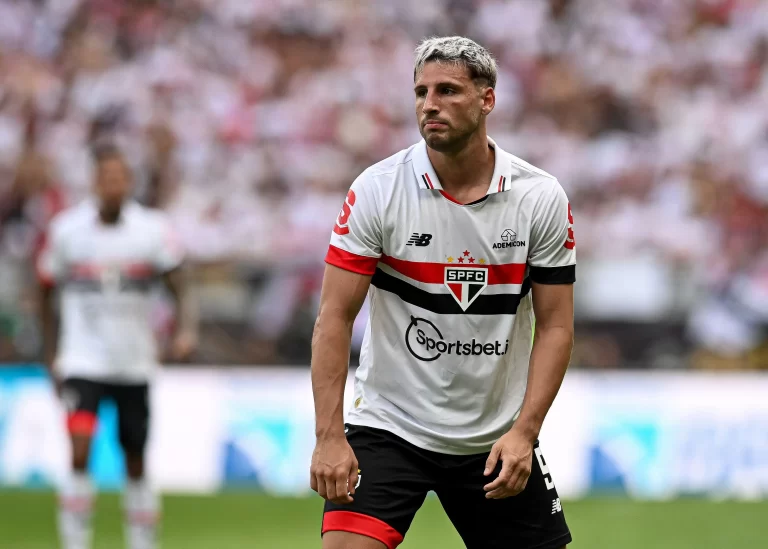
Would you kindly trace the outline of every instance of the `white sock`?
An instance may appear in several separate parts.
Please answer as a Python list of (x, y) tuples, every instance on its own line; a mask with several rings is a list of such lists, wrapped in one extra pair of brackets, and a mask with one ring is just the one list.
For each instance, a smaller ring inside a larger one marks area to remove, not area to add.
[(159, 499), (146, 480), (128, 480), (124, 494), (124, 506), (126, 525), (127, 549), (155, 549), (157, 545), (157, 533), (160, 507)]
[(93, 489), (90, 481), (86, 473), (74, 472), (65, 482), (62, 486), (59, 495), (59, 502), (58, 523), (62, 549), (90, 549), (92, 536), (91, 520), (93, 500)]

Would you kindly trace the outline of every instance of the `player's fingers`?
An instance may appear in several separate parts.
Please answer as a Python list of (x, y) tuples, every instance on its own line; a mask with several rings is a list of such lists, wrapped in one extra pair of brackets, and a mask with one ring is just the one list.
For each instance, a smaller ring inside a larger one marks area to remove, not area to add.
[(496, 467), (500, 453), (500, 447), (498, 443), (493, 446), (489, 455), (487, 459), (484, 472), (484, 476), (490, 475)]
[(510, 478), (512, 473), (511, 468), (511, 462), (507, 461), (502, 461), (502, 468), (497, 478), (490, 483), (484, 486), (484, 490), (487, 492), (490, 492), (499, 488), (506, 485)]
[(335, 490), (336, 488), (336, 498), (333, 503), (349, 503), (353, 500), (349, 494), (348, 476), (345, 474), (336, 478)]
[(359, 472), (356, 463), (348, 477), (348, 490), (351, 495), (354, 495), (359, 476)]
[(316, 477), (317, 487), (317, 491), (319, 495), (325, 499), (328, 499), (327, 490), (327, 486), (324, 477), (319, 474)]
[(486, 499), (503, 499), (511, 495), (506, 487), (501, 487), (486, 494)]
[(516, 495), (523, 491), (527, 483), (527, 481), (530, 475), (530, 469), (521, 463), (518, 463), (507, 485), (510, 495)]
[(336, 484), (332, 474), (326, 476), (323, 480), (325, 485), (326, 499), (333, 502), (337, 499)]
[(316, 475), (312, 472), (310, 472), (310, 486), (313, 491), (318, 492), (318, 481)]
[(527, 484), (528, 480), (528, 476), (521, 476), (517, 481), (511, 490), (509, 495), (517, 495), (523, 492)]

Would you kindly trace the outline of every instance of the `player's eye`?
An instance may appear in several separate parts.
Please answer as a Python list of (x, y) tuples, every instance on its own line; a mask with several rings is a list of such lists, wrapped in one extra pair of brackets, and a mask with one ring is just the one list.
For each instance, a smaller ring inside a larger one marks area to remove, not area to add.
[(418, 88), (420, 89), (415, 90), (416, 97), (418, 98), (422, 98), (426, 96), (426, 90), (422, 88)]
[(457, 92), (451, 88), (445, 87), (447, 88), (444, 88), (440, 91), (445, 95), (453, 95)]

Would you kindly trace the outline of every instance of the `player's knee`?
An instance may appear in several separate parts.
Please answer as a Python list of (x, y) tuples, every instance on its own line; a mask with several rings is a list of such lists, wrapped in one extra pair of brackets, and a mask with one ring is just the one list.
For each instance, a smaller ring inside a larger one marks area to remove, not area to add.
[(322, 545), (322, 549), (386, 549), (386, 545), (378, 540), (365, 536), (348, 532), (338, 531), (328, 531), (323, 536)]
[(72, 461), (72, 469), (77, 472), (84, 472), (87, 470), (88, 460), (88, 455), (83, 455), (73, 454)]
[(133, 430), (126, 430), (120, 433), (120, 444), (124, 452), (126, 460), (127, 467), (143, 468), (144, 455), (146, 438), (146, 433)]

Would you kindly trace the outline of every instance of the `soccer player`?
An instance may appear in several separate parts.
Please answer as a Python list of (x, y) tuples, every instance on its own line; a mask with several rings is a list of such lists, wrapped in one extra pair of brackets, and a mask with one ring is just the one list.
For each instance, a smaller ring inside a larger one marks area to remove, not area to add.
[[(124, 495), (127, 546), (131, 549), (151, 549), (155, 547), (159, 502), (145, 478), (144, 451), (148, 433), (149, 409), (149, 383), (158, 361), (150, 315), (152, 302), (150, 292), (158, 278), (162, 278), (176, 301), (178, 321), (171, 351), (173, 359), (182, 360), (194, 350), (196, 343), (196, 314), (182, 271), (183, 252), (163, 214), (146, 208), (131, 200), (132, 178), (128, 165), (117, 148), (106, 145), (95, 150), (96, 176), (94, 198), (61, 213), (52, 222), (45, 247), (37, 264), (42, 283), (42, 313), (45, 359), (58, 392), (67, 409), (72, 451), (72, 475), (61, 488), (59, 500), (59, 528), (63, 549), (87, 549), (90, 545), (93, 490), (86, 473), (90, 446), (96, 426), (97, 409), (102, 399), (113, 398), (119, 415), (119, 440), (124, 452), (128, 479)], [(61, 288), (61, 331), (57, 338), (53, 305), (54, 288)]]
[[(414, 72), (416, 113), (423, 141), (365, 170), (353, 183), (333, 229), (313, 341), (312, 378), (316, 419), (316, 443), (310, 471), (311, 487), (326, 499), (322, 528), (324, 549), (392, 549), (401, 543), (428, 491), (434, 491), (469, 549), (561, 549), (572, 541), (554, 483), (536, 438), (563, 379), (572, 349), (575, 252), (571, 212), (566, 194), (554, 177), (502, 150), (486, 133), (486, 119), (494, 109), (497, 66), (487, 50), (465, 37), (427, 39), (417, 47)], [(370, 316), (356, 376), (353, 407), (344, 422), (343, 397), (348, 368), (351, 327), (367, 293), (370, 298)], [(531, 342), (535, 314), (535, 340)]]

